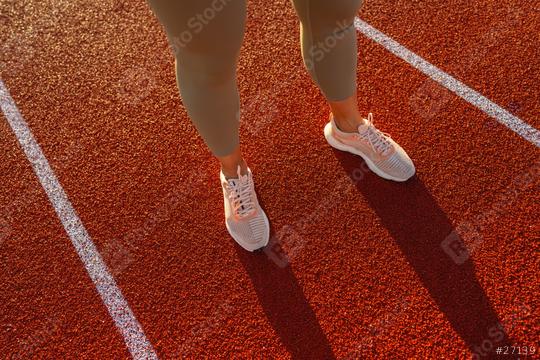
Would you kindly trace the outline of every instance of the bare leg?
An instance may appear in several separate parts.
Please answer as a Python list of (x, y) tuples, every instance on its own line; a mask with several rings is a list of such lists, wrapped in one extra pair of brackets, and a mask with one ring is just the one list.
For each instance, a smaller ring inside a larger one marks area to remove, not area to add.
[(364, 124), (364, 121), (359, 111), (357, 101), (357, 97), (356, 91), (353, 95), (346, 99), (341, 101), (328, 101), (336, 124), (341, 131), (348, 132), (356, 132), (359, 125)]
[(223, 173), (227, 179), (234, 178), (238, 178), (237, 171), (238, 166), (242, 167), (241, 168), (241, 174), (243, 175), (247, 174), (247, 165), (241, 154), (240, 145), (231, 154), (224, 156), (215, 156), (221, 164), (221, 168)]
[(356, 132), (359, 125), (364, 123), (358, 109), (356, 94), (357, 34), (354, 25), (354, 19), (363, 1), (359, 0), (338, 0), (334, 1), (322, 0), (292, 0), (301, 22), (301, 38), (302, 54), (305, 65), (315, 83), (319, 86), (330, 106), (336, 123), (340, 130), (347, 132)]
[(224, 168), (229, 168), (234, 161), (239, 162), (239, 112), (240, 102), (236, 75), (237, 61), (243, 39), (246, 16), (246, 0), (148, 0), (148, 2), (165, 29), (170, 44), (174, 52), (176, 77), (183, 104), (192, 122), (205, 142), (216, 158), (222, 157), (231, 161), (225, 160)]

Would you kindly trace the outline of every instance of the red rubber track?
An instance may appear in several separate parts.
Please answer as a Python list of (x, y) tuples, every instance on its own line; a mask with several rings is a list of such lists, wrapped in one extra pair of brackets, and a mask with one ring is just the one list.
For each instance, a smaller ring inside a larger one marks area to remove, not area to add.
[[(362, 18), (422, 57), (483, 94), (488, 98), (536, 128), (540, 127), (540, 110), (537, 104), (540, 103), (540, 72), (536, 71), (540, 66), (540, 57), (538, 29), (540, 29), (540, 9), (537, 2), (529, 0), (517, 2), (509, 0), (473, 2), (464, 0), (448, 1), (436, 1), (420, 6), (417, 2), (405, 1), (378, 0), (372, 1), (362, 10)], [(451, 109), (453, 103), (445, 103), (442, 110)]]
[(0, 237), (0, 283), (2, 287), (0, 294), (0, 358), (17, 359), (40, 358), (64, 358), (66, 354), (76, 354), (81, 357), (125, 357), (129, 354), (106, 309), (103, 305), (55, 213), (11, 131), (7, 122), (1, 121), (0, 126), (0, 152), (2, 160), (0, 167), (2, 222)]
[[(430, 108), (427, 116), (418, 92), (426, 88), (426, 77), (373, 42), (359, 35), (359, 100), (363, 111), (374, 111), (376, 124), (391, 135), (407, 150), (416, 163), (418, 176), (404, 184), (387, 182), (362, 169), (363, 164), (358, 158), (332, 150), (321, 135), (328, 113), (324, 100), (301, 66), (297, 22), (289, 2), (250, 1), (246, 36), (239, 66), (239, 80), (243, 109), (242, 141), (246, 157), (255, 175), (259, 198), (272, 222), (272, 231), (291, 258), (289, 266), (279, 267), (280, 246), (272, 242), (267, 253), (249, 254), (236, 245), (223, 227), (222, 197), (218, 179), (218, 167), (186, 116), (176, 89), (171, 56), (159, 25), (144, 2), (50, 2), (26, 6), (3, 2), (1, 24), (16, 34), (34, 24), (22, 41), (27, 47), (9, 46), (20, 55), (7, 57), (1, 75), (68, 195), (158, 355), (163, 358), (217, 356), (289, 358), (468, 358), (474, 346), (493, 340), (492, 328), (498, 323), (505, 323), (505, 336), (499, 343), (538, 347), (538, 240), (539, 187), (538, 174), (520, 188), (512, 183), (538, 168), (538, 149), (453, 94), (430, 87), (427, 91), (445, 94), (443, 104)], [(52, 317), (64, 317), (62, 330), (49, 337), (41, 352), (52, 359), (62, 354), (77, 358), (128, 357), (128, 352), (6, 123), (2, 125), (2, 183), (0, 197), (3, 206), (25, 191), (34, 191), (33, 204), (10, 221), (14, 233), (0, 248), (4, 268), (2, 284), (11, 284), (3, 295), (14, 300), (0, 308), (2, 319), (1, 353), (20, 352), (19, 342)], [(517, 103), (514, 113), (537, 128), (539, 86), (530, 70), (540, 60), (524, 39), (518, 47), (515, 40), (532, 38), (535, 18), (502, 35), (501, 46), (494, 46), (480, 64), (461, 71), (459, 55), (475, 46), (482, 30), (504, 19), (505, 11), (469, 3), (452, 6), (436, 1), (418, 11), (405, 2), (368, 1), (360, 15), (366, 21), (509, 110)], [(482, 241), (464, 264), (457, 264), (441, 249), (441, 242), (462, 223), (483, 224), (479, 230)], [(497, 215), (483, 219), (509, 190)], [(29, 281), (44, 288), (42, 294), (28, 287)], [(463, 25), (448, 19), (463, 18)]]

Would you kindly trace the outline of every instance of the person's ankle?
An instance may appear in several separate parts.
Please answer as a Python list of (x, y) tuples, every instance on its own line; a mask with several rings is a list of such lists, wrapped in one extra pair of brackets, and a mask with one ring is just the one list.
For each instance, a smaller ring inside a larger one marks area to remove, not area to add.
[(360, 115), (352, 117), (344, 117), (333, 115), (333, 118), (338, 130), (348, 133), (354, 133), (358, 131), (358, 127), (366, 122), (363, 119)]
[(242, 175), (246, 175), (247, 173), (247, 164), (245, 160), (241, 160), (241, 161), (231, 166), (232, 165), (223, 166), (225, 165), (221, 164), (221, 170), (227, 180), (230, 179), (234, 179), (238, 178), (238, 166), (240, 166), (240, 174)]

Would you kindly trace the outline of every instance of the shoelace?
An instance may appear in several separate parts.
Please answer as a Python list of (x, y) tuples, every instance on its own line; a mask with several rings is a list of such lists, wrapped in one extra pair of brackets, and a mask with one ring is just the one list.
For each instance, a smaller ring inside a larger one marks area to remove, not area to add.
[(253, 182), (252, 178), (247, 175), (241, 175), (238, 169), (238, 179), (229, 180), (226, 186), (227, 186), (229, 200), (230, 200), (235, 214), (240, 217), (244, 217), (252, 213), (255, 209), (255, 205), (253, 199), (252, 192), (253, 186)]
[(387, 139), (391, 138), (389, 134), (382, 132), (376, 128), (373, 124), (373, 114), (369, 112), (367, 120), (367, 130), (363, 133), (359, 134), (369, 142), (373, 150), (378, 153), (385, 155), (392, 149), (392, 143)]

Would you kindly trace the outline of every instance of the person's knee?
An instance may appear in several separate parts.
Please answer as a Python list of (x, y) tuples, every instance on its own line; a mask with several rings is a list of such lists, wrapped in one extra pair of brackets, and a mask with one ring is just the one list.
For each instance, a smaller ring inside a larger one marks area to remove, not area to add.
[(327, 2), (325, 7), (331, 4), (330, 8), (325, 9), (326, 11), (324, 15), (335, 20), (349, 20), (354, 19), (354, 17), (358, 15), (358, 12), (364, 0), (335, 0), (337, 1)]
[(236, 74), (235, 63), (227, 63), (218, 57), (205, 55), (206, 54), (188, 54), (188, 52), (182, 52), (177, 59), (177, 72), (181, 78), (189, 79), (190, 83), (205, 87), (218, 87), (230, 83), (235, 80)]
[(353, 26), (354, 20), (358, 13), (363, 1), (361, 0), (337, 0), (335, 1), (318, 1), (312, 4), (310, 8), (310, 19), (312, 30), (316, 33), (334, 33), (338, 35), (348, 30)]

